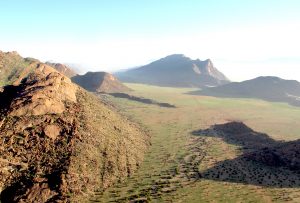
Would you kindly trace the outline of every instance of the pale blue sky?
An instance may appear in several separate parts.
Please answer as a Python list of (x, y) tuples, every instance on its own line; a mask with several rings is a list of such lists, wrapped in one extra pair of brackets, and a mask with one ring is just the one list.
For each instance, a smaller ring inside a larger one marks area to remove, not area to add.
[(99, 70), (114, 71), (118, 69), (141, 65), (173, 53), (182, 53), (193, 58), (198, 58), (202, 59), (211, 58), (216, 66), (230, 78), (234, 80), (242, 80), (261, 75), (273, 75), (300, 80), (300, 0), (212, 0), (208, 1), (194, 0), (105, 0), (59, 0), (0, 0), (0, 50), (7, 51), (15, 50), (24, 56), (29, 56), (44, 60), (52, 60), (60, 62), (82, 64), (85, 70)]

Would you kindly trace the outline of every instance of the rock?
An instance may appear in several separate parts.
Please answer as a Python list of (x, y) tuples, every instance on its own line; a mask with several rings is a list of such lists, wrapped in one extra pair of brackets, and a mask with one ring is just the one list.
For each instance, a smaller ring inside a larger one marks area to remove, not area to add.
[(58, 135), (60, 134), (61, 128), (59, 126), (55, 125), (47, 125), (44, 130), (45, 135), (49, 137), (54, 140), (55, 140)]
[(72, 102), (76, 102), (76, 93), (77, 87), (72, 83), (70, 79), (62, 75), (52, 68), (48, 66), (43, 64), (39, 64), (38, 67), (33, 74), (28, 77), (24, 84), (21, 84), (22, 89), (20, 91), (19, 95), (21, 96), (14, 100), (13, 100), (10, 106), (10, 115), (14, 116), (33, 115), (57, 114), (61, 114), (65, 109), (64, 102), (68, 101)]
[(35, 183), (32, 188), (28, 189), (24, 198), (24, 202), (48, 202), (53, 196), (58, 195), (50, 189), (48, 184), (46, 183)]

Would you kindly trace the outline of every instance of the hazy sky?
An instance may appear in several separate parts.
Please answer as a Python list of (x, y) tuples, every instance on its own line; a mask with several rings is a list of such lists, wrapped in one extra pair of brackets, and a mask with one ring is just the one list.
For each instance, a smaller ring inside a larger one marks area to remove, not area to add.
[(44, 61), (49, 60), (60, 62), (81, 64), (86, 68), (82, 71), (95, 70), (113, 71), (120, 69), (146, 64), (152, 61), (174, 53), (181, 53), (194, 59), (198, 58), (202, 60), (209, 58), (213, 61), (216, 67), (231, 79), (236, 81), (253, 78), (260, 75), (274, 75), (289, 79), (296, 79), (300, 81), (300, 0), (175, 0), (44, 0), (0, 0), (0, 50), (7, 51), (17, 50), (24, 57), (30, 56)]

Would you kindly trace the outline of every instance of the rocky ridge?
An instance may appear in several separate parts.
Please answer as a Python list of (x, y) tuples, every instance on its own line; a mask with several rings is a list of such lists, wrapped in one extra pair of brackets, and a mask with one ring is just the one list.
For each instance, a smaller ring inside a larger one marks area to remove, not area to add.
[(92, 195), (95, 190), (101, 191), (112, 185), (115, 181), (120, 181), (134, 172), (143, 158), (143, 154), (148, 144), (148, 138), (140, 128), (104, 104), (95, 96), (86, 92), (60, 73), (45, 64), (36, 63), (36, 67), (28, 76), (21, 79), (20, 84), (5, 86), (0, 94), (1, 107), (0, 112), (0, 142), (3, 143), (0, 148), (0, 189), (2, 202), (57, 202), (80, 201)]

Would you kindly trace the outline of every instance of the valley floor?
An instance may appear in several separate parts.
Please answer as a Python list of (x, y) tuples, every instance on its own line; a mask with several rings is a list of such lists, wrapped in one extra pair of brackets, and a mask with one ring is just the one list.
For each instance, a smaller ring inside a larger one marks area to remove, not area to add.
[(227, 143), (220, 138), (213, 136), (192, 135), (193, 130), (206, 129), (217, 123), (223, 123), (234, 120), (242, 121), (256, 131), (266, 133), (275, 140), (294, 140), (300, 138), (300, 108), (290, 106), (286, 104), (265, 102), (260, 100), (244, 99), (223, 99), (185, 94), (195, 89), (168, 88), (134, 84), (126, 84), (135, 91), (130, 93), (136, 96), (152, 99), (156, 101), (174, 104), (177, 108), (166, 108), (108, 96), (107, 97), (117, 108), (120, 112), (149, 130), (151, 135), (151, 145), (139, 170), (124, 182), (118, 184), (104, 192), (97, 192), (90, 202), (179, 202), (300, 202), (300, 175), (281, 168), (276, 169), (238, 158), (242, 152), (238, 145)]

